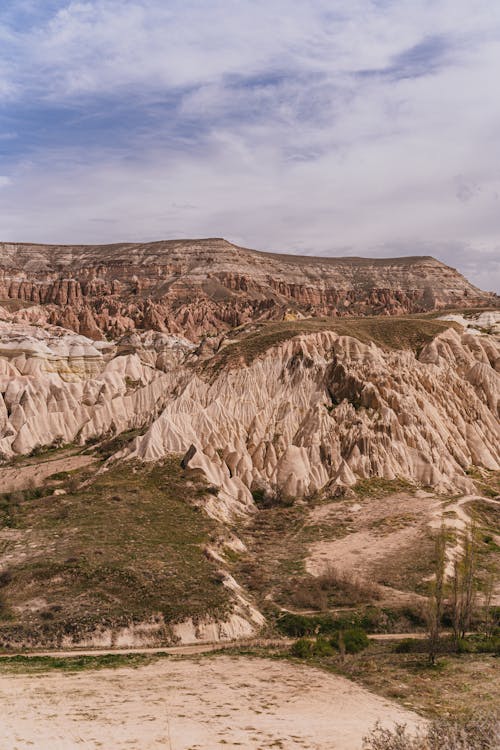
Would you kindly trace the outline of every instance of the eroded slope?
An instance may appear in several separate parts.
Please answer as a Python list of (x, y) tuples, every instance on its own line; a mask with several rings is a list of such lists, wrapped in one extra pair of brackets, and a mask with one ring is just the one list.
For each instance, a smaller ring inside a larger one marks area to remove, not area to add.
[(455, 270), (429, 256), (380, 259), (354, 258), (320, 258), (264, 253), (238, 247), (222, 239), (216, 239), (177, 240), (140, 244), (126, 243), (102, 246), (52, 246), (6, 243), (0, 244), (0, 299), (13, 306), (19, 319), (57, 324), (99, 340), (104, 334), (115, 337), (133, 329), (148, 329), (181, 334), (196, 341), (208, 333), (219, 333), (255, 320), (279, 320), (288, 315), (332, 316), (411, 313), (453, 306), (495, 305), (494, 297), (477, 289)]

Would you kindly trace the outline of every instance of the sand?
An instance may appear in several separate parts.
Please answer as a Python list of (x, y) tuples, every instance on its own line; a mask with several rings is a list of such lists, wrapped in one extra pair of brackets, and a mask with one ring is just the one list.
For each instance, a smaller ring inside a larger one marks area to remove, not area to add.
[(0, 674), (1, 731), (0, 750), (69, 750), (73, 748), (103, 748), (107, 750), (204, 750), (237, 748), (252, 750), (269, 750), (273, 748), (320, 750), (360, 750), (363, 736), (379, 718), (388, 726), (397, 721), (413, 726), (419, 721), (418, 717), (346, 680), (303, 665), (246, 657), (215, 656), (209, 658), (165, 659), (143, 667), (110, 669), (74, 673)]

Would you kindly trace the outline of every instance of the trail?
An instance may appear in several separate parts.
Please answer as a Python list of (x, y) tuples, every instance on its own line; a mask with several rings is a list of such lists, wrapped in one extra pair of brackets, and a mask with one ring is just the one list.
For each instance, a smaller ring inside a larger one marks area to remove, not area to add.
[[(226, 650), (277, 647), (275, 648), (288, 647), (293, 643), (295, 639), (289, 638), (278, 638), (276, 639), (262, 639), (229, 641), (222, 643), (190, 644), (175, 646), (162, 646), (138, 648), (98, 649), (53, 650), (43, 651), (17, 651), (0, 653), (0, 660), (21, 656), (31, 658), (43, 657), (60, 658), (72, 658), (93, 656), (126, 655), (161, 655), (166, 654), (174, 656), (180, 656), (201, 655)], [(384, 633), (368, 634), (370, 640), (379, 641), (402, 640), (410, 638), (424, 639), (428, 636), (423, 632), (408, 632), (404, 633)]]
[[(446, 529), (454, 529), (457, 533), (457, 537), (455, 545), (447, 549), (446, 554), (446, 563), (445, 574), (447, 578), (451, 578), (453, 575), (455, 561), (463, 550), (463, 534), (471, 522), (472, 519), (464, 506), (471, 502), (477, 501), (494, 505), (500, 509), (500, 501), (482, 496), (478, 495), (464, 495), (448, 505), (442, 505), (435, 513), (429, 525), (434, 529), (439, 529), (443, 523)], [(444, 512), (454, 512), (455, 517), (445, 517)]]

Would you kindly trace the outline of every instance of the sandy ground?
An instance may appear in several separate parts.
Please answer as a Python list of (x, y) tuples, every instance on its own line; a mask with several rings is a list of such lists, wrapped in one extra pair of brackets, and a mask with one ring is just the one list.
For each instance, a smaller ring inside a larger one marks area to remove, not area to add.
[(45, 480), (51, 475), (63, 471), (71, 471), (77, 469), (82, 468), (95, 462), (95, 457), (88, 455), (65, 455), (65, 456), (35, 463), (18, 466), (9, 466), (4, 468), (0, 468), (0, 492), (9, 492), (26, 489), (33, 487), (42, 485)]
[(1, 729), (0, 746), (3, 750), (70, 750), (74, 748), (103, 748), (107, 750), (209, 750), (224, 749), (267, 750), (273, 748), (319, 750), (360, 750), (362, 737), (378, 718), (390, 726), (395, 720), (415, 727), (418, 717), (342, 678), (302, 665), (241, 657), (218, 656), (204, 659), (171, 659), (142, 667), (90, 672), (0, 676)]
[(328, 504), (315, 509), (311, 515), (311, 521), (335, 524), (341, 516), (350, 518), (350, 525), (345, 536), (341, 538), (313, 543), (310, 547), (306, 567), (307, 571), (313, 575), (320, 575), (331, 566), (368, 577), (372, 575), (373, 564), (382, 560), (389, 555), (408, 548), (417, 542), (419, 533), (437, 513), (441, 514), (441, 502), (429, 493), (421, 491), (413, 495), (398, 493), (384, 498), (370, 499), (361, 503), (342, 504), (338, 503)]

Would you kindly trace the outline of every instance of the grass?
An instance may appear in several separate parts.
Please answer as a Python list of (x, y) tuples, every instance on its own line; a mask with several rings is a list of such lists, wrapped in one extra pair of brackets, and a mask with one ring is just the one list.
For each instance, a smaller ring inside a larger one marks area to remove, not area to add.
[(214, 565), (204, 554), (204, 544), (219, 531), (217, 525), (189, 502), (190, 495), (198, 499), (203, 490), (202, 481), (193, 482), (182, 469), (178, 457), (171, 457), (153, 466), (119, 465), (99, 475), (89, 484), (73, 493), (19, 501), (10, 510), (10, 518), (18, 536), (7, 550), (15, 561), (9, 564), (9, 580), (2, 590), (4, 618), (0, 625), (0, 639), (4, 644), (31, 639), (38, 643), (56, 644), (63, 634), (77, 638), (99, 627), (114, 628), (160, 616), (168, 625), (192, 616), (195, 620), (223, 614), (229, 607), (229, 594), (221, 582)]
[(308, 544), (321, 538), (322, 527), (309, 524), (307, 508), (303, 505), (294, 505), (290, 507), (278, 506), (260, 509), (246, 524), (236, 530), (249, 551), (233, 563), (234, 573), (238, 581), (248, 589), (264, 608), (269, 605), (269, 596), (275, 602), (286, 603), (290, 601), (290, 588), (304, 577)]
[(373, 692), (389, 699), (396, 700), (405, 707), (429, 717), (465, 715), (472, 710), (496, 710), (500, 689), (500, 671), (498, 667), (498, 657), (486, 654), (447, 655), (439, 659), (435, 667), (429, 666), (426, 655), (404, 654), (395, 654), (393, 645), (389, 642), (372, 642), (367, 650), (346, 657), (344, 661), (338, 656), (308, 659), (308, 664), (348, 677)]
[(225, 367), (235, 367), (240, 363), (251, 364), (253, 360), (273, 347), (283, 343), (298, 335), (328, 331), (332, 331), (342, 336), (351, 336), (365, 343), (373, 342), (382, 348), (391, 350), (408, 349), (418, 352), (425, 344), (433, 340), (435, 336), (452, 327), (458, 327), (452, 322), (428, 319), (417, 316), (395, 317), (369, 316), (363, 317), (328, 319), (314, 318), (292, 321), (285, 321), (259, 324), (250, 332), (241, 332), (239, 340), (234, 340), (213, 357), (206, 366), (216, 372)]
[(108, 668), (121, 668), (125, 667), (136, 668), (148, 665), (161, 658), (167, 658), (169, 654), (159, 651), (153, 654), (133, 654), (78, 655), (67, 657), (41, 656), (30, 656), (18, 655), (0, 658), (0, 673), (17, 674), (36, 674), (54, 671), (71, 672), (93, 671)]
[(403, 479), (388, 480), (383, 478), (375, 477), (367, 479), (360, 479), (353, 488), (356, 495), (360, 498), (365, 498), (378, 499), (400, 492), (409, 493), (414, 494), (417, 488), (409, 482)]

